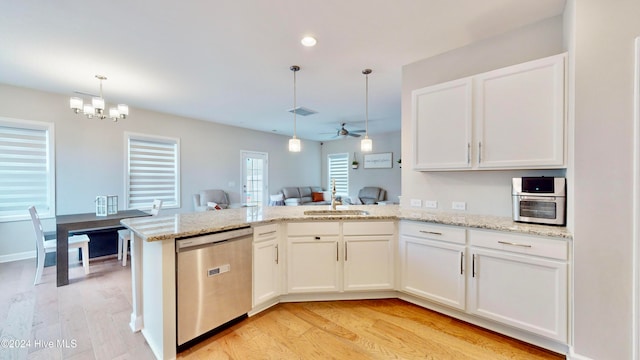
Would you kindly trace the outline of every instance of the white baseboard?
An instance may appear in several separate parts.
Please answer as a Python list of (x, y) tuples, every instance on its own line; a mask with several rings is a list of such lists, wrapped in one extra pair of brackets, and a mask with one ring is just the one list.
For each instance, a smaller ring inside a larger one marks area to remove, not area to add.
[(574, 360), (594, 360), (590, 358), (582, 355), (580, 355), (575, 353), (573, 347), (571, 347), (569, 353), (567, 357), (567, 359)]
[[(18, 253), (4, 255), (0, 255), (0, 263), (4, 263), (23, 260), (36, 258), (36, 251), (36, 250)], [(72, 248), (68, 250), (69, 254), (69, 259), (78, 259), (78, 255), (77, 248)]]
[(28, 259), (37, 257), (36, 256), (36, 251), (35, 250), (31, 251), (24, 252), (5, 255), (0, 255), (0, 263), (3, 263), (17, 261)]

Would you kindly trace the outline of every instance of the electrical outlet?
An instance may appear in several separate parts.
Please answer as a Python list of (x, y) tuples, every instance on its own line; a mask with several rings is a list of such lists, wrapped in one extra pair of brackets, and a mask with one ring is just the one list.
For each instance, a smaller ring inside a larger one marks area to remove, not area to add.
[(411, 199), (410, 203), (412, 207), (421, 207), (422, 205), (422, 201), (419, 199)]
[(452, 203), (451, 208), (454, 210), (466, 210), (466, 202), (461, 202), (455, 201), (453, 202)]
[(426, 200), (425, 203), (425, 207), (427, 208), (436, 209), (438, 206), (437, 201), (433, 200)]

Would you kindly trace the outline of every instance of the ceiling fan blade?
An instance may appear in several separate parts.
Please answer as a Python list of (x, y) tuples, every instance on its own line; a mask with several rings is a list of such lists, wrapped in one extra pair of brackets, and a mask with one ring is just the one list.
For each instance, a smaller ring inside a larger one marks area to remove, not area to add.
[(364, 133), (367, 131), (365, 130), (354, 130), (349, 132), (360, 133)]
[(349, 136), (355, 137), (359, 137), (362, 135), (352, 133), (351, 131), (350, 133), (346, 134)]

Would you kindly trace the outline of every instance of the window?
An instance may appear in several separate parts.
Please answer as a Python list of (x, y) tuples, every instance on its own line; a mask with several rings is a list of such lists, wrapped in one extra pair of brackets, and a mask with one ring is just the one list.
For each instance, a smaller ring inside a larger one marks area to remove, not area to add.
[(328, 185), (327, 189), (331, 191), (332, 185), (332, 179), (335, 179), (336, 193), (340, 195), (347, 196), (349, 191), (348, 167), (349, 163), (349, 153), (343, 153), (341, 154), (328, 154)]
[(180, 194), (179, 139), (129, 133), (125, 133), (127, 148), (127, 168), (125, 173), (126, 193), (126, 203), (127, 209), (150, 209), (154, 199), (159, 199), (163, 201), (163, 208), (180, 208)]
[(54, 157), (53, 133), (54, 127), (52, 123), (37, 122), (4, 118), (0, 118), (0, 221), (8, 221), (29, 219), (28, 207), (34, 205), (42, 218), (55, 216), (55, 172), (52, 163)]

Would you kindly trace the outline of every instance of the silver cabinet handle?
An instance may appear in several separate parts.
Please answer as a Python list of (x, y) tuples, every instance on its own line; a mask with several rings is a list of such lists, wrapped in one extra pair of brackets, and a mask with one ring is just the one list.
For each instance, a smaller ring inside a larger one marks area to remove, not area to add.
[(480, 141), (478, 144), (478, 163), (481, 163), (482, 159), (482, 144)]
[(425, 230), (421, 230), (418, 232), (426, 234), (437, 235), (439, 236), (443, 235), (443, 234), (439, 232), (427, 231)]
[(473, 254), (472, 257), (472, 277), (476, 278), (475, 277), (476, 273), (475, 267), (476, 259), (476, 254)]
[(463, 269), (464, 257), (464, 253), (462, 250), (460, 253), (460, 274), (463, 275)]
[(533, 246), (528, 244), (523, 244), (510, 242), (502, 241), (498, 241), (498, 243), (506, 245), (516, 246), (521, 247), (530, 248)]
[(336, 261), (339, 261), (339, 245), (337, 241), (336, 244)]
[(344, 244), (345, 258), (345, 263), (348, 259), (348, 249), (347, 242), (346, 240)]
[(279, 245), (276, 245), (275, 248), (275, 255), (276, 255), (275, 259), (275, 263), (278, 264), (279, 264)]
[(262, 236), (271, 234), (276, 233), (276, 230), (272, 230), (274, 231), (263, 232), (265, 233), (259, 233), (258, 236)]
[(468, 141), (467, 148), (467, 164), (470, 164), (471, 160), (471, 145)]

